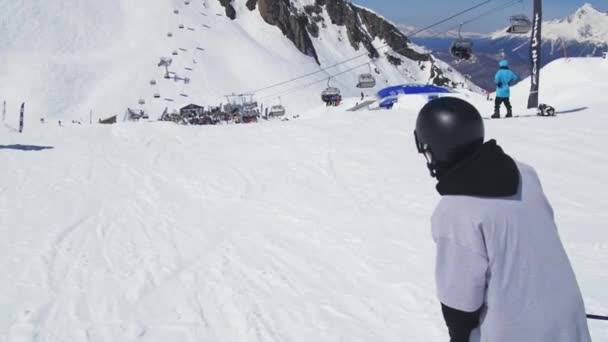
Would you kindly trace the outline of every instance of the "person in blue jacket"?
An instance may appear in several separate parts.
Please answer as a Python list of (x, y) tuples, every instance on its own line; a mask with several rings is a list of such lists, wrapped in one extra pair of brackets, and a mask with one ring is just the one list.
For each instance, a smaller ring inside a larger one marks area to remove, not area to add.
[(492, 118), (500, 118), (500, 106), (504, 103), (507, 109), (507, 113), (506, 117), (508, 118), (512, 117), (512, 107), (510, 101), (510, 87), (519, 79), (517, 75), (509, 69), (508, 61), (503, 59), (499, 63), (499, 69), (495, 76), (496, 93), (494, 115), (493, 113)]

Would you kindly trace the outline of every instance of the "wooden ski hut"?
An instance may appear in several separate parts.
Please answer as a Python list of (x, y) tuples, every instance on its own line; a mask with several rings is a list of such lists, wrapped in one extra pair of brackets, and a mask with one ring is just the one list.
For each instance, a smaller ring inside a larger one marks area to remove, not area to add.
[(185, 118), (187, 118), (200, 117), (204, 115), (205, 111), (204, 107), (194, 104), (190, 104), (180, 109), (180, 115)]

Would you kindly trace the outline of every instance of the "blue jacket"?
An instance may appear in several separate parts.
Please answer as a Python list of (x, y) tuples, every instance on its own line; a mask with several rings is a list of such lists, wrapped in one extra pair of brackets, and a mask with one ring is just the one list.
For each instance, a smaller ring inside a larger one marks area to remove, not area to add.
[(519, 79), (517, 75), (509, 69), (507, 60), (504, 60), (499, 63), (500, 67), (500, 71), (499, 69), (495, 76), (496, 93), (496, 97), (501, 98), (510, 98), (510, 86)]

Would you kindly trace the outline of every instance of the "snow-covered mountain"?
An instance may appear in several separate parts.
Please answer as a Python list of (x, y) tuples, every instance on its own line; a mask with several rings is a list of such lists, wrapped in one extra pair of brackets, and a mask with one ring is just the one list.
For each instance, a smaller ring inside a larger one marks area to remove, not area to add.
[[(508, 35), (505, 28), (487, 36), (475, 38), (474, 45), (476, 59), (471, 62), (456, 62), (449, 53), (449, 47), (454, 38), (449, 37), (413, 38), (414, 42), (427, 48), (435, 55), (451, 64), (461, 73), (471, 75), (471, 80), (485, 89), (494, 89), (493, 78), (498, 62), (503, 52), (509, 60), (512, 68), (522, 77), (529, 75), (529, 35)], [(562, 19), (543, 22), (542, 65), (546, 65), (557, 58), (570, 57), (601, 56), (608, 48), (608, 14), (600, 12), (587, 3), (571, 15)]]
[[(93, 110), (95, 118), (124, 113), (127, 106), (139, 109), (138, 101), (143, 100), (143, 108), (157, 116), (165, 107), (178, 108), (185, 104), (218, 105), (225, 101), (224, 95), (251, 91), (317, 71), (345, 60), (350, 61), (325, 71), (276, 87), (256, 92), (257, 101), (269, 104), (277, 102), (280, 95), (284, 103), (299, 110), (319, 101), (320, 91), (327, 86), (325, 79), (330, 75), (339, 75), (331, 80), (331, 85), (339, 86), (346, 96), (356, 96), (361, 91), (355, 87), (358, 74), (372, 71), (378, 80), (377, 89), (392, 83), (417, 82), (454, 86), (467, 81), (457, 72), (450, 72), (448, 66), (414, 45), (390, 23), (371, 11), (356, 6), (345, 0), (246, 0), (165, 0), (95, 1), (73, 0), (51, 1), (36, 0), (28, 1), (0, 0), (0, 47), (0, 100), (7, 100), (9, 111), (14, 113), (23, 100), (27, 103), (28, 118), (49, 117), (83, 119)], [(172, 57), (170, 70), (180, 78), (189, 78), (191, 83), (163, 79), (164, 69), (157, 66), (161, 57)], [(152, 96), (159, 92), (159, 100)]]
[[(600, 46), (606, 46), (608, 39), (608, 13), (597, 10), (591, 4), (587, 3), (580, 8), (573, 14), (565, 18), (543, 22), (543, 40), (552, 41), (576, 42), (583, 44), (594, 44)], [(489, 35), (489, 38), (495, 40), (507, 38), (508, 39), (524, 39), (527, 37), (519, 37), (515, 35), (508, 34), (505, 28)]]

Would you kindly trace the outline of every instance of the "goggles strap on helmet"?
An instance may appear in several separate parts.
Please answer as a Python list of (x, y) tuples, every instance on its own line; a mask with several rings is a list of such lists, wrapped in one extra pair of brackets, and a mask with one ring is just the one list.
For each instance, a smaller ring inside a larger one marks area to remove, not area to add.
[(431, 149), (429, 145), (424, 143), (421, 143), (416, 132), (417, 131), (414, 131), (414, 135), (417, 148), (419, 153), (424, 155), (425, 158), (427, 162), (427, 166), (429, 170), (432, 177), (436, 178), (437, 176), (437, 165), (435, 160), (434, 159)]

